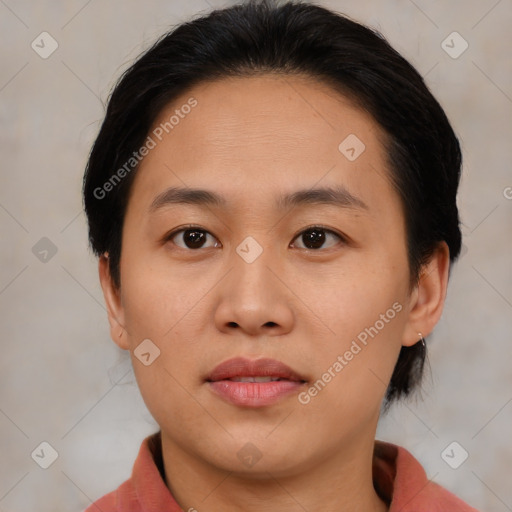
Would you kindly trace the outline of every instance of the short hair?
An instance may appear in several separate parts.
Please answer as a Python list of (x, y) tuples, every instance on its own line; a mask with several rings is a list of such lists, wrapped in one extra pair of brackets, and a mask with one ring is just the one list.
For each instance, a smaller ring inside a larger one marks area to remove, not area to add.
[[(104, 119), (89, 156), (83, 183), (84, 208), (88, 219), (90, 245), (96, 256), (109, 253), (109, 268), (115, 287), (121, 287), (120, 264), (123, 221), (134, 176), (138, 167), (137, 162), (127, 170), (126, 164), (142, 145), (161, 110), (180, 95), (199, 83), (230, 77), (249, 77), (264, 73), (307, 76), (327, 84), (372, 116), (385, 135), (384, 146), (392, 184), (399, 195), (404, 216), (411, 286), (419, 282), (421, 268), (430, 258), (440, 242), (445, 241), (449, 248), (451, 265), (460, 253), (461, 236), (456, 198), (461, 172), (462, 158), (458, 140), (442, 108), (414, 67), (392, 47), (380, 33), (340, 14), (319, 6), (299, 1), (278, 2), (259, 0), (216, 10), (180, 25), (162, 36), (123, 73), (110, 95)], [(410, 347), (402, 347), (384, 399), (387, 406), (394, 400), (407, 396), (421, 382), (426, 351), (420, 342)]]

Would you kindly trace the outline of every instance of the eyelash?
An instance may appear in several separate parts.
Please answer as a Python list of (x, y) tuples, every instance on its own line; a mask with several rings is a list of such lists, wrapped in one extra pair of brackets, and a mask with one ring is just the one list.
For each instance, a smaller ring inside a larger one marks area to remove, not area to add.
[[(293, 240), (297, 239), (301, 235), (306, 232), (317, 229), (329, 234), (331, 234), (339, 238), (342, 244), (347, 244), (348, 240), (347, 237), (329, 228), (319, 225), (312, 225), (302, 229), (295, 236), (294, 234)], [(194, 230), (213, 235), (203, 228), (197, 225), (186, 225), (167, 234), (164, 238), (164, 242), (172, 241), (173, 238), (180, 233), (190, 230)], [(325, 249), (318, 249), (300, 248), (298, 249), (315, 252), (330, 250), (335, 248), (336, 246)], [(185, 248), (177, 246), (181, 250), (196, 252), (204, 248), (194, 249)], [(213, 247), (207, 247), (207, 249), (211, 249)]]

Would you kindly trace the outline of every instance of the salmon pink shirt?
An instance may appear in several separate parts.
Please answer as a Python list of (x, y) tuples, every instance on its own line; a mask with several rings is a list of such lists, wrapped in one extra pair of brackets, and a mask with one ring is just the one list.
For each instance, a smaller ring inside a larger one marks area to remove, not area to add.
[[(375, 441), (373, 471), (374, 487), (383, 500), (389, 505), (389, 512), (478, 512), (453, 494), (437, 484), (428, 480), (425, 471), (418, 461), (404, 448), (380, 441)], [(104, 496), (87, 508), (84, 512), (183, 512), (171, 494), (165, 483), (161, 445), (161, 431), (144, 438), (134, 465), (131, 477), (115, 490)]]

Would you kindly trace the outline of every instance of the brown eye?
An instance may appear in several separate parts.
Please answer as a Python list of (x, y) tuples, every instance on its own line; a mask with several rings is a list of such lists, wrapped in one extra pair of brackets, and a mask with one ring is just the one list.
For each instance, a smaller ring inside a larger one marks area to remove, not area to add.
[(209, 236), (215, 240), (211, 234), (205, 230), (193, 227), (176, 231), (167, 237), (167, 239), (172, 241), (176, 245), (181, 248), (194, 250), (211, 247), (215, 247), (218, 245), (216, 244), (208, 246), (206, 244)]
[[(304, 247), (300, 247), (298, 248), (311, 249), (313, 250), (321, 248), (330, 237), (335, 237), (339, 240), (344, 241), (341, 236), (328, 229), (324, 228), (320, 226), (314, 226), (301, 232), (294, 240), (300, 240)], [(328, 248), (332, 247), (336, 245), (336, 242), (327, 247), (322, 248)]]

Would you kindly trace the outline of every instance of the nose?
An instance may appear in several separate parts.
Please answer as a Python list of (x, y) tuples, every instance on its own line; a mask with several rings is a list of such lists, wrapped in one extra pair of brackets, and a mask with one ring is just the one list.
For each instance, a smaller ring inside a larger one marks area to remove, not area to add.
[(233, 267), (219, 287), (220, 298), (215, 313), (215, 324), (220, 331), (231, 334), (242, 332), (249, 336), (255, 337), (262, 336), (279, 336), (287, 333), (292, 329), (295, 316), (293, 308), (293, 294), (287, 286), (280, 270), (280, 262), (276, 261), (277, 256), (270, 250), (266, 249), (253, 261), (247, 260), (235, 252), (232, 259)]

